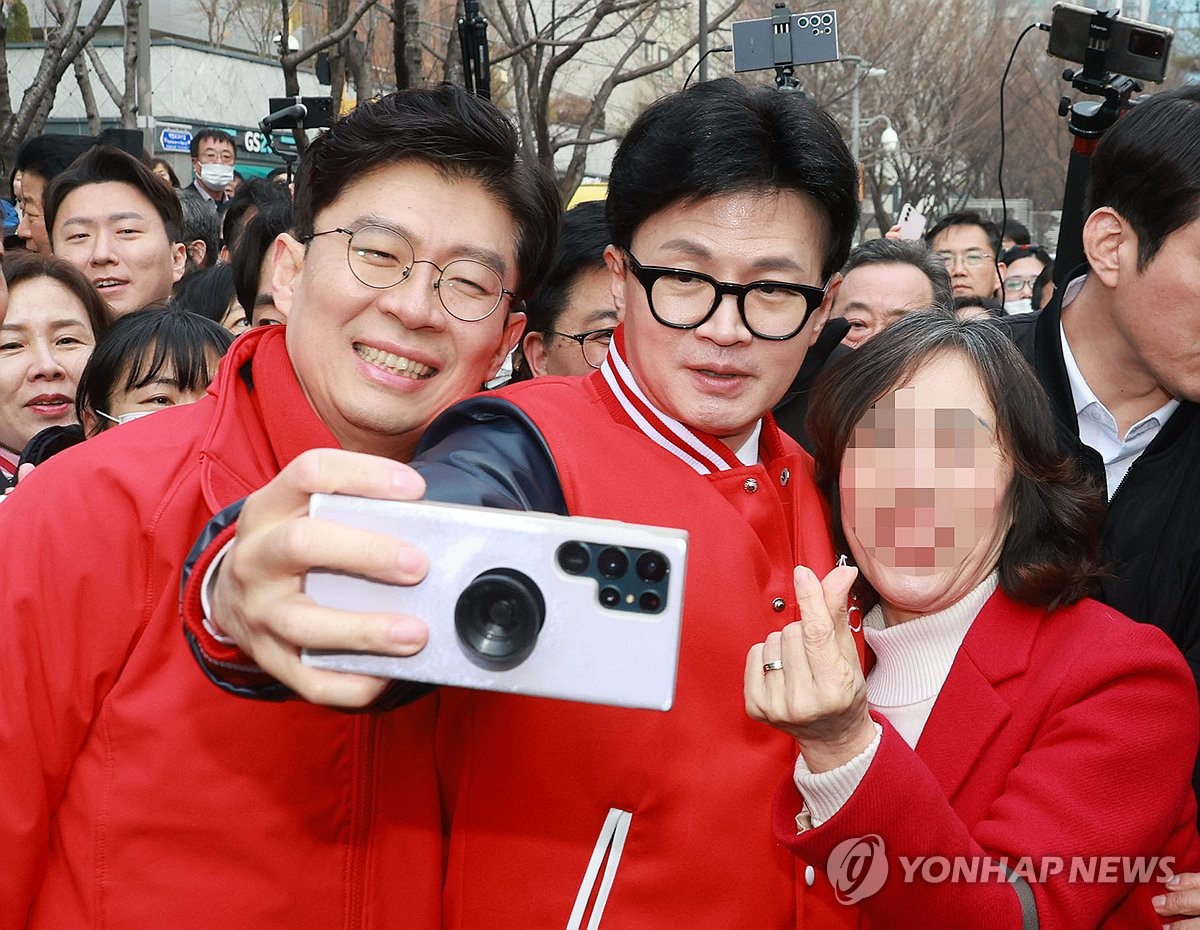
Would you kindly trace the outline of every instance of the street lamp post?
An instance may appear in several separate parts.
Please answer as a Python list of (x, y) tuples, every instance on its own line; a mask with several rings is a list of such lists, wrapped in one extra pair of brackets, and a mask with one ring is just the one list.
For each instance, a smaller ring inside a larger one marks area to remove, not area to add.
[(862, 122), (860, 118), (860, 87), (862, 79), (866, 77), (878, 78), (887, 75), (886, 69), (875, 67), (860, 56), (844, 56), (841, 60), (853, 65), (853, 81), (851, 91), (851, 153), (857, 165), (860, 155), (860, 131), (862, 127)]

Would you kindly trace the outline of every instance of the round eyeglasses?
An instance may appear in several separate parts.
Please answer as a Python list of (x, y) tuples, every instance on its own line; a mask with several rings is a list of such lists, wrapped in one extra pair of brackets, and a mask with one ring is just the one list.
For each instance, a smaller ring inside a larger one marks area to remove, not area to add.
[(395, 230), (380, 225), (367, 225), (355, 230), (340, 227), (314, 233), (303, 241), (308, 242), (320, 236), (338, 234), (347, 235), (347, 262), (355, 278), (368, 287), (382, 289), (393, 287), (407, 280), (415, 264), (430, 264), (440, 273), (433, 285), (444, 308), (450, 315), (462, 321), (471, 322), (483, 320), (493, 313), (505, 296), (515, 297), (514, 293), (504, 288), (500, 274), (486, 264), (470, 259), (455, 259), (443, 267), (431, 261), (416, 259), (411, 245), (407, 239)]
[(591, 368), (596, 369), (601, 368), (608, 351), (615, 328), (603, 328), (575, 334), (551, 330), (545, 332), (549, 335), (555, 335), (572, 340), (579, 344), (586, 362)]
[(659, 323), (676, 329), (694, 329), (708, 321), (716, 311), (725, 293), (735, 295), (742, 322), (754, 337), (780, 342), (793, 338), (801, 331), (813, 312), (821, 306), (827, 291), (822, 287), (767, 280), (757, 281), (745, 285), (723, 282), (703, 273), (685, 269), (643, 265), (627, 252), (631, 270), (647, 294), (649, 309)]

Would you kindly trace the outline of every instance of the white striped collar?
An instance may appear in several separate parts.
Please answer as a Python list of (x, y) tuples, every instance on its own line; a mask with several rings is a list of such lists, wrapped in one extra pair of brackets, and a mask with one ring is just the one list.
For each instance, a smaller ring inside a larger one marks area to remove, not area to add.
[[(658, 409), (639, 387), (623, 356), (623, 327), (618, 327), (601, 370), (604, 382), (633, 423), (652, 441), (684, 462), (700, 474), (708, 474), (743, 467), (743, 462), (726, 444), (715, 438), (696, 431)], [(760, 429), (755, 428), (754, 437), (759, 437)]]

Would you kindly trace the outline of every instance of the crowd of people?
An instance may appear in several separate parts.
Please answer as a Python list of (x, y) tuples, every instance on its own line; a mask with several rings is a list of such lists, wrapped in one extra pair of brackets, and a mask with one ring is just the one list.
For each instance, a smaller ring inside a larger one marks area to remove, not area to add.
[[(170, 165), (79, 137), (41, 135), (20, 146), (12, 179), (20, 214), (0, 288), (0, 530), (13, 542), (0, 564), (5, 619), (0, 637), (0, 928), (122, 927), (711, 928), (1200, 928), (1200, 844), (1194, 782), (1200, 743), (1200, 498), (1189, 480), (1200, 460), (1200, 85), (1154, 94), (1108, 130), (1092, 158), (1082, 265), (1053, 286), (1053, 258), (1017, 224), (951, 212), (913, 241), (898, 228), (858, 246), (858, 169), (834, 121), (811, 99), (721, 78), (661, 98), (637, 117), (615, 154), (606, 200), (563, 211), (552, 176), (521, 158), (515, 126), (495, 105), (446, 84), (366, 101), (309, 144), (294, 178), (239, 179), (230, 137), (214, 129), (193, 136), (193, 180), (182, 188)], [(431, 635), (422, 617), (321, 607), (304, 593), (309, 571), (333, 571), (407, 588), (436, 571), (424, 544), (310, 518), (313, 493), (466, 504), (682, 528), (690, 536), (674, 706), (662, 712), (388, 680), (305, 665), (304, 649), (415, 655)], [(953, 879), (907, 865), (942, 856)]]

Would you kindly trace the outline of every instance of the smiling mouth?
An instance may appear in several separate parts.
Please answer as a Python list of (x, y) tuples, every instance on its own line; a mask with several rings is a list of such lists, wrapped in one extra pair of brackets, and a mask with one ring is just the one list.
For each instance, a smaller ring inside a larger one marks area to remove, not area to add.
[(93, 280), (92, 284), (99, 290), (120, 286), (125, 284), (126, 282), (122, 280), (110, 278), (101, 278)]
[(359, 343), (354, 343), (354, 350), (359, 356), (372, 365), (391, 374), (415, 380), (425, 380), (436, 374), (438, 369), (402, 356), (376, 349)]

